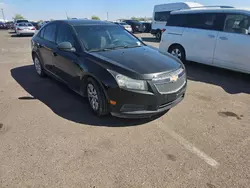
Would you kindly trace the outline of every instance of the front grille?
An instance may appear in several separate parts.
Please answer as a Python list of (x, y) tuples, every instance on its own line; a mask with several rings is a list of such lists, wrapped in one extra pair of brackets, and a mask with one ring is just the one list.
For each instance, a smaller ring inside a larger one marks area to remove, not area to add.
[(165, 82), (155, 83), (155, 85), (157, 89), (160, 93), (173, 93), (178, 91), (179, 90), (185, 85), (186, 81), (186, 76), (187, 75), (183, 74), (179, 77), (178, 77), (176, 81), (170, 81), (169, 79)]

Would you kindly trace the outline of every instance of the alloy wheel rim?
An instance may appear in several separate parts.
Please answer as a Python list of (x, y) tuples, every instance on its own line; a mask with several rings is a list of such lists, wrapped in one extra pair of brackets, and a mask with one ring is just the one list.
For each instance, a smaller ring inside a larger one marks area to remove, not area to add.
[(181, 59), (182, 55), (180, 50), (178, 49), (173, 49), (171, 53), (171, 54), (180, 59)]
[(41, 71), (41, 66), (40, 62), (37, 57), (35, 57), (34, 62), (35, 68), (37, 73), (40, 75), (42, 70)]
[(87, 87), (87, 89), (88, 99), (92, 109), (96, 111), (98, 110), (99, 106), (99, 102), (96, 89), (94, 87), (90, 82)]

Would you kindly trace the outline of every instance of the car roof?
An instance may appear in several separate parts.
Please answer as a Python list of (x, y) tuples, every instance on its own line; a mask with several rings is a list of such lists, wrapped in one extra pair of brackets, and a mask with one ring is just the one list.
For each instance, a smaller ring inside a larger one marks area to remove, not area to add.
[(250, 15), (250, 10), (248, 9), (231, 8), (197, 8), (193, 9), (186, 9), (174, 11), (171, 12), (171, 14), (184, 14), (201, 13), (242, 13)]
[(73, 26), (86, 25), (115, 25), (114, 23), (103, 21), (98, 20), (94, 20), (78, 19), (75, 19), (71, 20), (61, 20), (53, 21), (50, 23), (57, 22), (63, 22)]

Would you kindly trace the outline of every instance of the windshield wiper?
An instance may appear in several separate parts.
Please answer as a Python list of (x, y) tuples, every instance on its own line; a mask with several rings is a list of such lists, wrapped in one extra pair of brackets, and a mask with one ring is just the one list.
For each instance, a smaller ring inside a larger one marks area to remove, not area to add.
[(89, 52), (93, 52), (106, 51), (118, 49), (125, 48), (130, 48), (141, 47), (141, 45), (129, 45), (131, 46), (125, 45), (121, 45), (123, 46), (118, 46), (106, 48), (98, 49), (89, 50)]

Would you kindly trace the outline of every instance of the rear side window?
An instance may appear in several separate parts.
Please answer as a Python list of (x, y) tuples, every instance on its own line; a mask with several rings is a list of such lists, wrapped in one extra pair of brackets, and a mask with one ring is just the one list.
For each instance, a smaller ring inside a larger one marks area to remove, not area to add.
[(55, 43), (55, 38), (56, 28), (56, 24), (51, 24), (47, 26), (45, 26), (47, 27), (43, 29), (45, 29), (43, 37), (44, 39), (49, 41)]
[(187, 14), (187, 27), (200, 29), (213, 30), (222, 30), (223, 25), (222, 21), (224, 17), (224, 15), (223, 14), (209, 13), (199, 14), (201, 13), (197, 14)]
[(161, 12), (155, 12), (154, 19), (156, 21), (168, 21), (168, 20), (170, 16), (170, 11), (165, 11)]
[(248, 35), (248, 30), (250, 26), (250, 16), (245, 15), (241, 14), (227, 14), (226, 17), (223, 30), (226, 32), (242, 34), (244, 34)]
[(169, 26), (177, 26), (182, 27), (187, 25), (187, 15), (185, 14), (175, 14), (177, 15), (172, 15), (170, 16), (168, 21), (166, 25)]
[(39, 37), (43, 38), (44, 36), (44, 32), (46, 28), (45, 28), (41, 29), (41, 31), (39, 33)]

